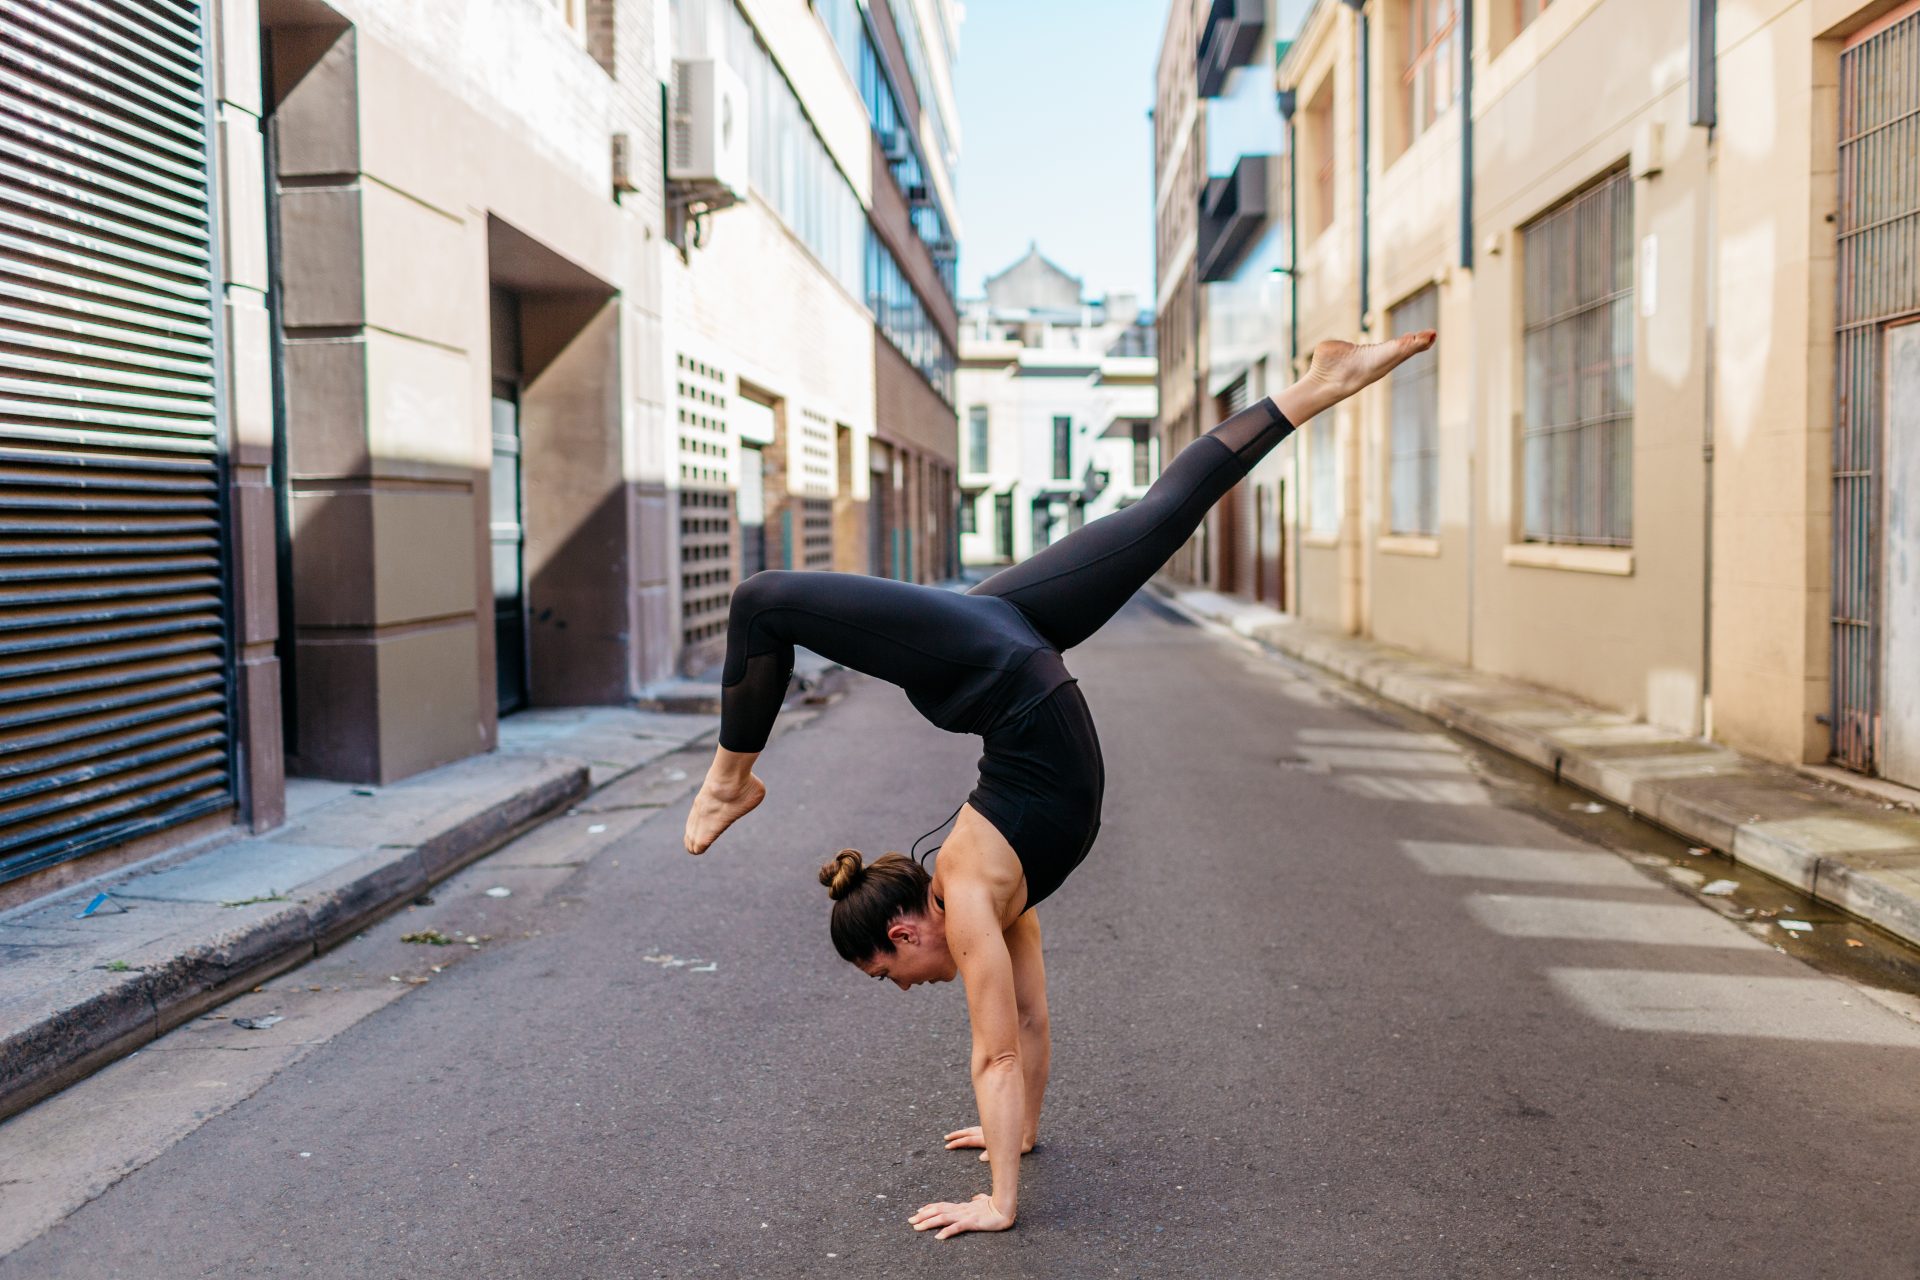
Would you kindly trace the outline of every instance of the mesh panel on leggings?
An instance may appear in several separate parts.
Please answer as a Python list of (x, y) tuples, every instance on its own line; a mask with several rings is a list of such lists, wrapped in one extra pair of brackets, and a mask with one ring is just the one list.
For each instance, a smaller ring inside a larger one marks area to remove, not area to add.
[[(731, 752), (756, 753), (763, 749), (784, 699), (793, 671), (793, 646), (783, 645), (773, 650), (747, 658), (738, 664), (739, 678), (724, 680), (722, 694), (722, 732), (720, 745)], [(725, 676), (733, 676), (736, 663), (729, 660)]]

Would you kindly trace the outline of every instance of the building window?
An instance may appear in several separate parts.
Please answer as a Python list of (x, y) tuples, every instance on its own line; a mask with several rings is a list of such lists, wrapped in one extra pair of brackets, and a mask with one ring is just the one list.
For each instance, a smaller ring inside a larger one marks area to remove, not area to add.
[(1014, 515), (1012, 493), (995, 494), (995, 556), (1001, 559), (1011, 559), (1013, 551)]
[(964, 535), (973, 535), (976, 531), (976, 512), (974, 495), (962, 493), (959, 502), (959, 518), (958, 522), (959, 532)]
[(1306, 170), (1310, 184), (1305, 201), (1309, 235), (1316, 235), (1331, 226), (1335, 216), (1335, 135), (1333, 115), (1333, 75), (1329, 73), (1306, 109)]
[[(1402, 363), (1392, 374), (1389, 385), (1390, 411), (1390, 532), (1397, 534), (1437, 536), (1438, 418), (1437, 352), (1432, 348)], [(1438, 288), (1429, 286), (1389, 312), (1390, 332), (1397, 336), (1437, 327)]]
[(1149, 423), (1142, 421), (1133, 423), (1132, 431), (1133, 453), (1133, 485), (1142, 488), (1152, 483), (1151, 448), (1151, 428)]
[(1308, 469), (1309, 473), (1308, 532), (1328, 536), (1338, 535), (1340, 519), (1338, 492), (1338, 439), (1337, 422), (1330, 414), (1311, 422), (1308, 440)]
[(1531, 541), (1616, 546), (1632, 545), (1633, 219), (1631, 179), (1622, 170), (1523, 228), (1525, 384), (1524, 449), (1524, 536)]
[(1072, 476), (1071, 459), (1071, 435), (1072, 421), (1070, 416), (1056, 415), (1053, 419), (1053, 478), (1057, 480), (1070, 480)]
[(1458, 14), (1455, 0), (1405, 0), (1407, 45), (1403, 86), (1408, 112), (1408, 141), (1421, 136), (1454, 101), (1457, 90), (1457, 46)]
[(1552, 0), (1514, 0), (1516, 17), (1514, 31), (1518, 31), (1524, 28), (1541, 14)]
[(969, 407), (967, 469), (975, 475), (989, 471), (988, 435), (989, 419), (987, 405), (973, 405)]

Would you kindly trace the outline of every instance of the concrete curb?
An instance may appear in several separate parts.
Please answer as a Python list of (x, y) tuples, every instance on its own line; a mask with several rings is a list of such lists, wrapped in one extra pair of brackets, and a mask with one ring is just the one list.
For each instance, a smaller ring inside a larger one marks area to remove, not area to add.
[(0, 1027), (0, 1118), (11, 1115), (218, 1004), (308, 960), (420, 894), (426, 888), (496, 848), (589, 791), (589, 768), (576, 760), (529, 758), (527, 776), (506, 796), (446, 815), (452, 820), (407, 847), (380, 848), (299, 889), (295, 901), (247, 904), (136, 946), (116, 959), (125, 969), (94, 968), (52, 986), (2, 1020)]
[(1814, 782), (1798, 770), (1745, 756), (1708, 740), (1683, 738), (1559, 694), (1330, 631), (1210, 592), (1182, 591), (1155, 581), (1154, 591), (1188, 616), (1222, 625), (1275, 652), (1309, 663), (1399, 705), (1432, 718), (1607, 800), (1696, 844), (1723, 850), (1735, 860), (1920, 946), (1920, 819)]

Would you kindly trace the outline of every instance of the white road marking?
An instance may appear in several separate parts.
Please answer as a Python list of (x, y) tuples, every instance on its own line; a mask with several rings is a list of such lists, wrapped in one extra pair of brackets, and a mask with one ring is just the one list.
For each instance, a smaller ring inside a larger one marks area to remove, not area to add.
[(1555, 968), (1548, 975), (1554, 986), (1573, 1003), (1601, 1023), (1623, 1030), (1749, 1037), (1920, 1049), (1920, 1028), (1879, 1005), (1862, 999), (1850, 986), (1822, 977), (1763, 977), (1664, 972)]
[(1331, 746), (1367, 747), (1408, 750), (1459, 750), (1459, 745), (1443, 735), (1369, 730), (1339, 730), (1306, 728), (1298, 731), (1295, 736), (1298, 743)]
[(1335, 768), (1368, 769), (1387, 771), (1462, 774), (1469, 772), (1469, 764), (1460, 755), (1435, 751), (1398, 750), (1363, 747), (1334, 747), (1302, 744), (1298, 749), (1304, 758)]
[(1634, 944), (1768, 950), (1767, 946), (1735, 924), (1690, 903), (1634, 903), (1551, 896), (1474, 894), (1466, 898), (1468, 908), (1480, 922), (1496, 932), (1510, 937), (1622, 942)]
[(1612, 853), (1417, 841), (1401, 841), (1402, 850), (1427, 874), (1570, 885), (1586, 885), (1643, 889), (1655, 887), (1652, 881)]
[(1352, 775), (1336, 778), (1338, 785), (1361, 797), (1381, 800), (1454, 805), (1485, 805), (1491, 802), (1485, 788), (1474, 782), (1449, 780)]

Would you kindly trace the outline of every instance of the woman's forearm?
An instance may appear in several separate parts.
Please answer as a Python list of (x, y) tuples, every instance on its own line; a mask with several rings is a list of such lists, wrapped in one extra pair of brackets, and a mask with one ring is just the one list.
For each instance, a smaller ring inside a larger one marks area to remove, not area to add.
[(1049, 1076), (1050, 1062), (1050, 1036), (1046, 1023), (1023, 1025), (1020, 1035), (1020, 1053), (1024, 1087), (1024, 1117), (1023, 1148), (1029, 1149), (1037, 1143), (1040, 1117)]
[(1010, 1216), (1016, 1212), (1022, 1135), (1026, 1126), (1025, 1083), (1020, 1060), (1011, 1054), (974, 1066), (973, 1079), (983, 1136), (991, 1169), (991, 1197), (995, 1207)]

